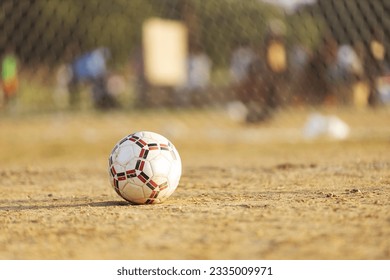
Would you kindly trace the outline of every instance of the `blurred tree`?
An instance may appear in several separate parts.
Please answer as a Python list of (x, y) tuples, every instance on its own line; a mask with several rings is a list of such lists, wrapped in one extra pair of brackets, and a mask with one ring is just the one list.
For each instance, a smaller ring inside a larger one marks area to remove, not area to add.
[[(223, 0), (215, 1), (193, 0), (92, 0), (88, 1), (70, 0), (37, 0), (25, 1), (1, 0), (0, 5), (0, 52), (10, 45), (14, 47), (22, 62), (29, 64), (38, 63), (46, 63), (55, 65), (65, 60), (68, 56), (83, 52), (99, 46), (106, 46), (111, 50), (113, 63), (122, 64), (126, 62), (130, 52), (141, 43), (142, 22), (149, 17), (156, 16), (173, 19), (184, 20), (189, 26), (192, 39), (200, 43), (216, 65), (227, 65), (233, 43), (242, 40), (258, 45), (262, 40), (268, 21), (272, 18), (285, 18), (283, 11), (278, 7), (264, 3), (258, 0)], [(301, 34), (307, 34), (309, 24), (295, 24), (302, 30), (294, 30)], [(298, 23), (301, 19), (297, 17), (293, 20)], [(309, 32), (315, 32), (313, 27)], [(308, 21), (308, 17), (301, 20)]]
[(240, 1), (236, 0), (214, 1), (210, 1), (194, 0), (194, 6), (199, 18), (200, 25), (201, 25), (199, 37), (204, 43), (205, 49), (212, 59), (215, 65), (226, 65), (229, 63), (230, 53), (234, 44), (240, 41), (244, 41), (256, 46), (260, 45), (268, 23), (271, 18), (282, 18), (283, 14), (281, 10), (274, 6), (268, 5), (256, 0), (252, 0)]
[(129, 49), (141, 40), (141, 24), (145, 18), (157, 14), (148, 1), (138, 0), (127, 1), (123, 0), (102, 1), (98, 0), (85, 1), (71, 0), (66, 1), (56, 0), (43, 0), (21, 1), (5, 0), (0, 2), (0, 29), (2, 33), (0, 37), (0, 51), (4, 50), (6, 46), (10, 45), (14, 46), (23, 62), (28, 63), (39, 63), (44, 62), (52, 64), (56, 64), (62, 60), (71, 48), (74, 54), (89, 50), (98, 46), (108, 46), (112, 52), (114, 61), (119, 61), (128, 56)]
[(286, 18), (288, 29), (288, 41), (289, 45), (300, 44), (304, 46), (310, 50), (317, 48), (322, 37), (323, 32), (325, 28), (325, 24), (322, 18), (318, 18), (318, 12), (312, 7), (304, 7), (291, 14)]

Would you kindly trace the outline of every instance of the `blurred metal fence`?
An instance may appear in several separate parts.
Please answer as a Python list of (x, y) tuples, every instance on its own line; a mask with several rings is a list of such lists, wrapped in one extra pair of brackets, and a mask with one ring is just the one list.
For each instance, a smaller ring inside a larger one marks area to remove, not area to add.
[(104, 109), (127, 108), (146, 108), (160, 106), (179, 108), (227, 105), (233, 110), (244, 111), (246, 121), (260, 121), (268, 118), (276, 108), (300, 104), (317, 105), (331, 104), (364, 107), (390, 103), (390, 85), (388, 76), (390, 44), (388, 39), (390, 34), (390, 2), (386, 0), (297, 0), (293, 1), (247, 0), (135, 0), (87, 1), (35, 0), (29, 1), (1, 0), (0, 5), (0, 47), (2, 78), (1, 110), (6, 112), (13, 106), (25, 111), (46, 109), (55, 110), (93, 108)]

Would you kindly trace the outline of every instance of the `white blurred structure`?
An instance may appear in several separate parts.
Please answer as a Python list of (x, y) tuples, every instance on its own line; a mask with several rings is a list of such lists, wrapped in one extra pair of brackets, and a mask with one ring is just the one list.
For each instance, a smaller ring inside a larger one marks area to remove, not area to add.
[(227, 104), (226, 109), (227, 113), (231, 120), (232, 120), (236, 122), (244, 122), (248, 113), (248, 109), (242, 102), (238, 101), (232, 101)]
[(145, 72), (147, 79), (152, 85), (159, 86), (173, 86), (173, 87), (184, 84), (186, 81), (187, 70), (188, 42), (187, 43), (188, 32), (186, 26), (180, 21), (169, 20), (157, 18), (150, 18), (143, 23), (143, 48), (145, 68)]
[(325, 116), (318, 113), (314, 113), (309, 116), (304, 126), (303, 130), (303, 134), (304, 138), (310, 140), (322, 137), (325, 137), (336, 140), (341, 140), (345, 139), (349, 136), (350, 130), (349, 126), (346, 123), (336, 116), (330, 115), (332, 116)]

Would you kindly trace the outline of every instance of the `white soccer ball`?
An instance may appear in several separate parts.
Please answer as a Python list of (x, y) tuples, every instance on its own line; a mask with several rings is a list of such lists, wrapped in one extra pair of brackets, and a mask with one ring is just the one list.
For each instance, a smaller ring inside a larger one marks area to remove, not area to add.
[(179, 183), (182, 169), (181, 160), (178, 152), (172, 143), (162, 135), (153, 132), (141, 131), (127, 136), (120, 140), (113, 149), (109, 157), (109, 173), (111, 184), (114, 189), (119, 196), (128, 201), (135, 204), (147, 204), (160, 203), (167, 199), (176, 189)]

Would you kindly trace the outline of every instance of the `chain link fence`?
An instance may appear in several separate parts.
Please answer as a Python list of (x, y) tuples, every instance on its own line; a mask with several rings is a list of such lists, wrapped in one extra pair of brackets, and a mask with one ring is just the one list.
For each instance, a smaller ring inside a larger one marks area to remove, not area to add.
[(4, 0), (0, 2), (0, 54), (2, 58), (2, 81), (1, 110), (6, 113), (12, 110), (20, 111), (109, 109), (188, 108), (200, 107), (226, 108), (250, 123), (268, 119), (275, 110), (286, 106), (315, 105), (355, 106), (359, 107), (387, 105), (390, 101), (389, 62), (390, 2), (385, 0), (298, 0), (294, 1), (226, 0), (203, 1), (199, 0), (142, 0), (82, 1), (38, 0), (26, 1)]

